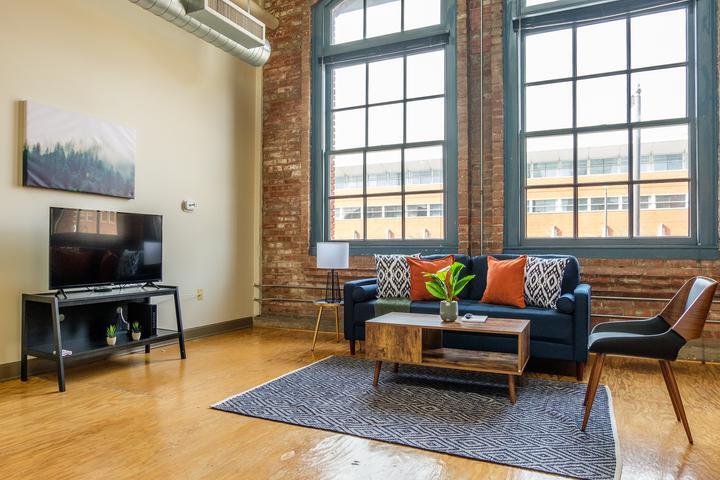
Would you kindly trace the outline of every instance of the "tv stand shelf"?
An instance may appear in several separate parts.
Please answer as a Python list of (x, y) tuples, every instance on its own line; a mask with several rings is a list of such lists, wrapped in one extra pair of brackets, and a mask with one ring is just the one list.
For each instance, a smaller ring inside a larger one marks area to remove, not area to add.
[[(119, 288), (101, 292), (86, 290), (64, 292), (64, 297), (52, 292), (22, 295), (22, 331), (21, 380), (26, 381), (28, 377), (28, 356), (51, 360), (56, 363), (59, 391), (65, 391), (64, 359), (85, 358), (141, 347), (149, 354), (151, 344), (177, 339), (182, 360), (186, 357), (178, 287), (165, 285), (154, 285), (150, 288), (144, 286)], [(146, 318), (139, 319), (128, 317), (131, 303), (150, 304), (151, 297), (174, 296), (177, 330), (157, 328)], [(106, 345), (105, 330), (108, 325), (115, 324), (118, 307), (122, 309), (125, 320), (129, 323), (141, 321), (144, 333), (140, 340), (132, 341), (129, 332), (119, 330), (115, 346)], [(59, 352), (68, 351), (73, 353), (64, 356)]]

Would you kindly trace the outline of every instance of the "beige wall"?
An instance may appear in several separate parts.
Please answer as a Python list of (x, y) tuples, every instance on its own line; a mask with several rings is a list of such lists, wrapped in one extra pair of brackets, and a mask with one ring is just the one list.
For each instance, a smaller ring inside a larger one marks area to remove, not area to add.
[[(258, 255), (257, 228), (258, 199), (257, 182), (260, 145), (260, 72), (125, 0), (0, 0), (0, 202), (0, 364), (20, 360), (20, 292), (46, 291), (48, 284), (48, 206), (63, 206), (164, 214), (164, 282), (180, 285), (186, 328), (253, 315), (252, 287)], [(27, 99), (87, 114), (135, 128), (137, 133), (136, 176), (136, 198), (132, 200), (21, 187), (18, 154), (18, 101)], [(200, 203), (196, 213), (182, 213), (179, 203), (189, 197)], [(171, 302), (162, 301), (160, 324), (172, 324)], [(194, 295), (197, 288), (205, 289), (205, 301), (197, 301)]]

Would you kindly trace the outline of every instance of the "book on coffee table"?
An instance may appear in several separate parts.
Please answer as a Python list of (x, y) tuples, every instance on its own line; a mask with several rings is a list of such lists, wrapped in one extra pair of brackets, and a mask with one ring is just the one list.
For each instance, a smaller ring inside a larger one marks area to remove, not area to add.
[(462, 316), (458, 317), (458, 321), (462, 322), (463, 323), (485, 323), (488, 317), (487, 315), (473, 315), (469, 318), (465, 317), (467, 316)]

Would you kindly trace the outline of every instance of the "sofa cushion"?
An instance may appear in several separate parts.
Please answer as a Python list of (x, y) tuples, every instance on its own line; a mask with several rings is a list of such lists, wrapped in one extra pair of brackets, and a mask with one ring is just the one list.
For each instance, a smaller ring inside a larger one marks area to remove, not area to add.
[[(375, 255), (378, 290), (377, 296), (380, 298), (409, 298), (410, 288), (410, 273), (408, 264), (406, 260), (406, 255)], [(419, 257), (418, 253), (412, 257)]]
[(561, 284), (565, 268), (568, 262), (568, 258), (548, 259), (529, 256), (527, 259), (525, 270), (525, 282), (524, 286), (525, 304), (533, 306), (555, 309), (557, 306), (557, 301), (561, 294)]
[[(573, 340), (573, 316), (555, 310), (532, 307), (527, 307), (523, 309), (508, 306), (478, 303), (472, 300), (459, 301), (459, 310), (460, 316), (469, 313), (476, 315), (487, 315), (491, 317), (525, 319), (531, 322), (530, 331), (532, 339), (542, 339), (571, 344)], [(411, 313), (439, 314), (439, 302), (427, 302), (411, 302), (410, 309)]]
[(449, 255), (439, 259), (420, 259), (408, 257), (406, 260), (408, 263), (410, 271), (410, 298), (415, 301), (428, 300), (434, 300), (435, 298), (427, 289), (425, 284), (429, 279), (425, 278), (425, 273), (435, 273), (444, 268), (451, 266), (454, 262), (454, 255)]
[(481, 300), (482, 303), (486, 303), (507, 305), (522, 308), (526, 306), (524, 297), (525, 271), (527, 257), (523, 256), (513, 259), (501, 261), (491, 256), (488, 259), (488, 267), (486, 288)]

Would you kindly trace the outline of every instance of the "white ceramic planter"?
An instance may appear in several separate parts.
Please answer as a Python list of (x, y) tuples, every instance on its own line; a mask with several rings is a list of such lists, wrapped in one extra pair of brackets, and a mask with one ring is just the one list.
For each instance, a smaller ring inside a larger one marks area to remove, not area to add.
[(141, 332), (131, 332), (131, 336), (133, 341), (137, 341), (140, 340), (141, 336)]
[(110, 346), (114, 346), (116, 344), (117, 338), (118, 337), (106, 337), (107, 344)]

